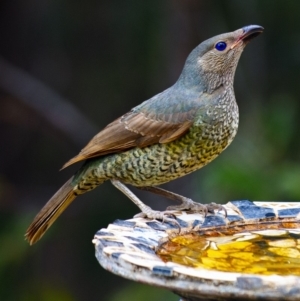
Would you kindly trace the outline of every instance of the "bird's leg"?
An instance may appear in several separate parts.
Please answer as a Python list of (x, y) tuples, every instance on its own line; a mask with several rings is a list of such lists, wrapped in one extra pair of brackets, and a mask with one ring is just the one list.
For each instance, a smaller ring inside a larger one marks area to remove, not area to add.
[(163, 196), (169, 199), (177, 201), (179, 201), (182, 203), (179, 205), (171, 206), (167, 207), (167, 210), (180, 210), (178, 211), (187, 210), (199, 212), (203, 212), (205, 216), (206, 216), (208, 212), (213, 213), (214, 213), (214, 210), (218, 210), (218, 212), (223, 210), (225, 214), (225, 216), (227, 216), (227, 212), (226, 210), (222, 205), (214, 203), (207, 204), (203, 204), (196, 202), (195, 202), (191, 199), (169, 191), (158, 187), (152, 186), (147, 186), (143, 187), (136, 187), (142, 190), (144, 190)]
[[(131, 200), (138, 206), (141, 211), (142, 212), (138, 214), (133, 217), (146, 217), (150, 219), (161, 220), (164, 222), (170, 222), (177, 225), (180, 229), (180, 224), (176, 221), (176, 218), (173, 212), (167, 211), (156, 211), (150, 208), (150, 207), (146, 205), (134, 194), (122, 183), (118, 180), (112, 179), (111, 181), (114, 186), (122, 192)], [(171, 216), (173, 218), (171, 218), (167, 216)]]

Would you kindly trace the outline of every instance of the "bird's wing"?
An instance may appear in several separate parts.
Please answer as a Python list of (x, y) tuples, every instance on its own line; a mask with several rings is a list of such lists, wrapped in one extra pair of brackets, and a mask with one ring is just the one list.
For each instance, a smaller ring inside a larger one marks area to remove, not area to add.
[[(112, 153), (120, 152), (135, 147), (145, 147), (157, 143), (168, 143), (180, 137), (186, 133), (192, 124), (198, 108), (194, 103), (188, 102), (191, 104), (178, 105), (178, 101), (172, 99), (164, 105), (163, 99), (157, 97), (145, 102), (133, 109), (129, 112), (108, 125), (101, 131), (83, 148), (79, 154), (67, 162), (63, 167), (64, 168), (79, 161)], [(163, 96), (159, 94), (158, 96)]]

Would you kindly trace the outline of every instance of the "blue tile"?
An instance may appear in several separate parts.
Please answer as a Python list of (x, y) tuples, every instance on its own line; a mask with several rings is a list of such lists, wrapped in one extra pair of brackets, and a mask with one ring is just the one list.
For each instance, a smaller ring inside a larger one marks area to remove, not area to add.
[(151, 254), (155, 254), (155, 251), (148, 246), (144, 244), (133, 243), (132, 245), (133, 245), (138, 248), (144, 252)]
[[(166, 225), (166, 229), (179, 229), (181, 227), (180, 223), (176, 224), (177, 220), (178, 219), (174, 219), (174, 223), (172, 222), (167, 221), (169, 222), (164, 222), (162, 223)], [(178, 224), (180, 225), (178, 227)]]
[(231, 201), (232, 204), (236, 207), (237, 207), (245, 219), (257, 219), (272, 218), (276, 216), (274, 210), (271, 208), (261, 207), (256, 205), (252, 202), (248, 200), (241, 200), (239, 201)]
[(164, 222), (164, 223), (156, 221), (152, 221), (150, 222), (146, 222), (147, 225), (153, 229), (156, 230), (164, 231), (168, 229), (178, 228), (178, 225), (176, 225), (170, 222)]
[(282, 209), (278, 210), (278, 216), (281, 217), (296, 217), (300, 212), (300, 208), (291, 208), (287, 209)]
[(268, 218), (272, 218), (276, 216), (275, 212), (273, 211), (274, 212), (269, 212), (265, 214), (265, 217)]
[(104, 239), (99, 239), (99, 242), (104, 246), (102, 247), (113, 246), (122, 247), (124, 246), (122, 242), (113, 241)]
[(151, 245), (157, 246), (158, 243), (161, 238), (161, 237), (157, 235), (157, 239), (149, 238), (149, 245), (151, 240)]
[(240, 207), (239, 209), (244, 218), (249, 219), (261, 219), (274, 217), (276, 216), (274, 211), (270, 208), (261, 207), (253, 205), (253, 206)]
[(194, 221), (192, 225), (193, 228), (199, 225), (202, 225), (203, 221), (198, 220), (194, 220)]
[(226, 219), (230, 222), (240, 221), (243, 220), (240, 216), (236, 215), (227, 215)]
[(147, 225), (151, 228), (155, 230), (159, 230), (164, 231), (166, 228), (167, 227), (163, 224), (159, 222), (155, 221), (150, 221), (152, 222), (146, 222)]
[(205, 217), (205, 219), (201, 227), (212, 227), (226, 225), (225, 217), (216, 215), (213, 215)]
[(180, 227), (184, 228), (188, 227), (188, 223), (178, 218), (176, 218), (176, 221), (179, 223)]
[(137, 226), (135, 228), (134, 226), (133, 232), (135, 232), (148, 233), (149, 229)]
[(99, 230), (101, 231), (97, 231), (96, 234), (96, 235), (101, 236), (114, 236), (114, 234), (109, 232), (103, 231)]
[(135, 241), (139, 243), (148, 243), (148, 240), (143, 237), (139, 237), (125, 236), (127, 238), (133, 241)]
[(237, 200), (229, 202), (231, 203), (238, 208), (242, 206), (252, 206), (255, 204), (252, 201), (248, 200)]
[(125, 227), (133, 228), (134, 227), (136, 223), (135, 222), (120, 220), (118, 219), (114, 221), (113, 224), (116, 225), (120, 226)]
[(156, 275), (163, 276), (172, 277), (173, 275), (173, 268), (164, 266), (154, 266), (152, 269), (152, 273)]
[(115, 252), (111, 254), (111, 257), (115, 259), (118, 259), (120, 255), (124, 254), (120, 252)]
[(253, 276), (254, 277), (240, 276), (242, 277), (238, 277), (235, 286), (237, 287), (244, 290), (251, 290), (260, 289), (264, 286), (263, 281), (261, 278)]

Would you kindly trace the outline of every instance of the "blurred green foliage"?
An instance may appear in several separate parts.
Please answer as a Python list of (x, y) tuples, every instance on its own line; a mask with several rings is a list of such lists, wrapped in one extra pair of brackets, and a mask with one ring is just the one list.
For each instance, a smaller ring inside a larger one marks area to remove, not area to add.
[[(38, 80), (78, 109), (86, 118), (88, 124), (83, 124), (74, 134), (83, 135), (86, 142), (101, 128), (133, 107), (173, 84), (180, 72), (188, 53), (203, 40), (217, 34), (234, 30), (248, 24), (258, 24), (265, 27), (265, 32), (246, 48), (238, 67), (235, 83), (236, 96), (240, 110), (240, 125), (238, 134), (231, 146), (216, 160), (200, 171), (166, 185), (169, 189), (203, 202), (225, 203), (233, 199), (243, 199), (281, 201), (300, 201), (299, 141), (300, 89), (299, 81), (300, 75), (300, 2), (296, 0), (247, 0), (184, 0), (148, 1), (130, 0), (76, 1), (2, 0), (0, 6), (0, 70), (4, 71), (2, 59), (23, 72), (26, 77)], [(177, 296), (164, 290), (132, 282), (113, 275), (100, 267), (94, 256), (94, 249), (91, 241), (95, 232), (116, 219), (126, 219), (137, 213), (137, 208), (123, 195), (107, 183), (75, 202), (61, 217), (37, 245), (29, 247), (23, 238), (27, 225), (42, 206), (78, 167), (58, 173), (59, 167), (83, 147), (81, 140), (72, 139), (64, 130), (65, 125), (76, 121), (64, 107), (57, 105), (57, 122), (51, 123), (46, 118), (53, 108), (47, 107), (47, 99), (38, 91), (5, 73), (0, 75), (0, 134), (1, 138), (0, 163), (0, 300), (9, 301), (89, 300), (116, 301), (179, 300)], [(164, 209), (170, 202), (149, 194), (137, 192), (145, 202), (158, 209)], [(45, 110), (43, 114), (17, 94), (21, 90)], [(7, 89), (7, 77), (13, 89)]]

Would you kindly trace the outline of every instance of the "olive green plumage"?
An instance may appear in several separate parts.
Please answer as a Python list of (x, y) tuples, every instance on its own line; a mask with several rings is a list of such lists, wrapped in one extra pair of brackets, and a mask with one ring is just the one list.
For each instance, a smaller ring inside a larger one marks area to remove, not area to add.
[(85, 164), (77, 172), (50, 200), (36, 217), (26, 232), (26, 237), (31, 244), (37, 241), (63, 211), (77, 196), (93, 189), (108, 179), (132, 200), (141, 210), (143, 216), (165, 220), (168, 213), (154, 211), (139, 200), (124, 184), (128, 184), (160, 194), (175, 200), (180, 200), (183, 204), (171, 209), (195, 209), (199, 211), (215, 210), (219, 205), (203, 205), (193, 202), (189, 199), (153, 186), (162, 184), (190, 173), (206, 165), (214, 159), (232, 142), (238, 128), (239, 115), (233, 89), (233, 79), (238, 61), (243, 50), (248, 41), (263, 30), (261, 26), (251, 25), (235, 31), (214, 37), (202, 43), (191, 52), (186, 62), (181, 75), (176, 83), (168, 89), (141, 104), (110, 124), (94, 137), (78, 155), (66, 163), (64, 167), (79, 161), (86, 160)]
[(157, 144), (141, 148), (136, 147), (127, 151), (110, 155), (97, 159), (90, 159), (74, 177), (72, 184), (78, 191), (91, 189), (90, 185), (95, 181), (93, 186), (97, 186), (106, 180), (111, 179), (117, 179), (126, 184), (130, 184), (136, 186), (150, 186), (162, 184), (183, 176), (196, 170), (204, 166), (218, 156), (229, 144), (232, 140), (236, 132), (238, 123), (238, 109), (232, 96), (233, 105), (233, 109), (228, 112), (222, 112), (226, 116), (228, 125), (225, 125), (225, 121), (221, 118), (206, 124), (201, 123), (203, 116), (199, 116), (195, 121), (194, 124), (185, 135), (174, 141), (164, 144)]

